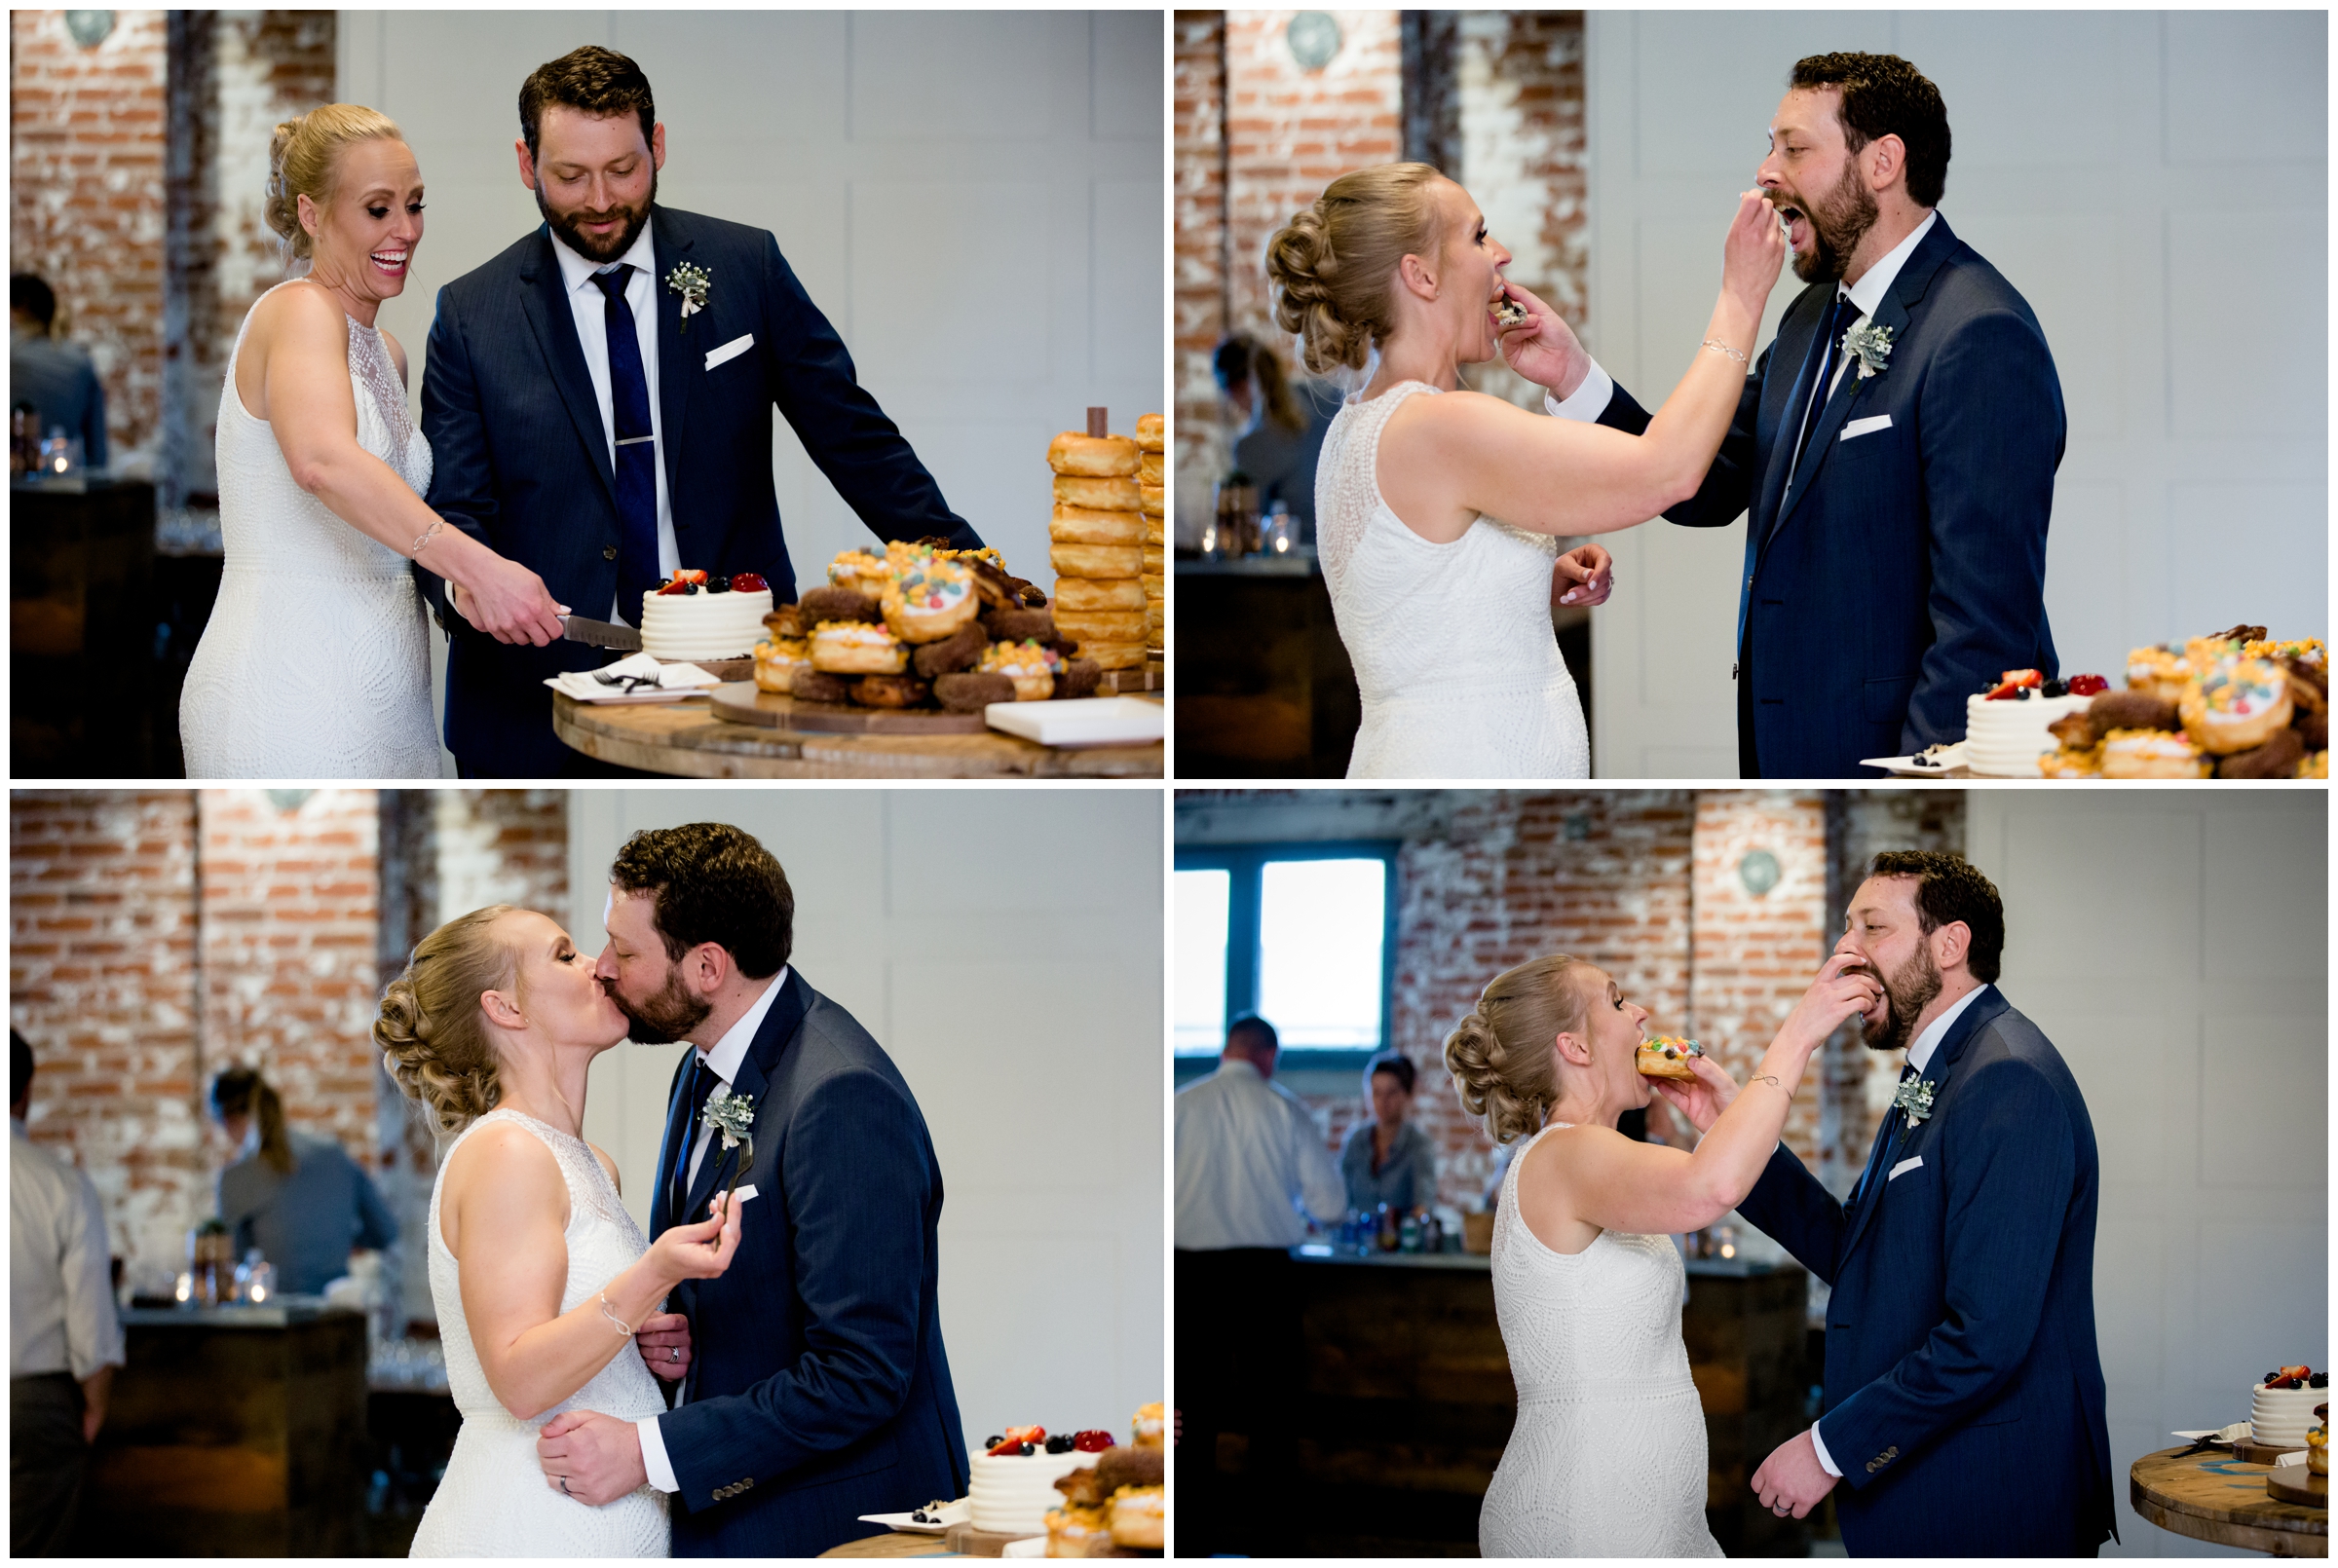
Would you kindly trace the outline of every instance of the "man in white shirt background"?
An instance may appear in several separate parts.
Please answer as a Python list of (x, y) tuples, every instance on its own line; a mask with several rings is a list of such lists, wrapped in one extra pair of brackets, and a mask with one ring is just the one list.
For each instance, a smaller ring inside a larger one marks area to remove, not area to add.
[(29, 1139), (25, 1123), (34, 1065), (32, 1048), (12, 1029), (11, 1296), (12, 1378), (10, 1493), (13, 1556), (58, 1556), (69, 1550), (92, 1443), (104, 1420), (113, 1369), (125, 1362), (124, 1339), (111, 1288), (107, 1233), (97, 1194), (85, 1173)]
[[(1218, 1071), (1178, 1093), (1174, 1107), (1174, 1194), (1176, 1398), (1183, 1419), (1179, 1546), (1186, 1553), (1237, 1550), (1269, 1555), (1286, 1553), (1289, 1508), (1276, 1496), (1296, 1458), (1292, 1425), (1302, 1377), (1297, 1281), (1289, 1251), (1305, 1237), (1308, 1217), (1328, 1223), (1343, 1216), (1346, 1191), (1324, 1138), (1297, 1095), (1272, 1081), (1280, 1039), (1266, 1020), (1248, 1015), (1229, 1025)], [(1240, 1496), (1214, 1473), (1219, 1434), (1240, 1431), (1249, 1440)]]

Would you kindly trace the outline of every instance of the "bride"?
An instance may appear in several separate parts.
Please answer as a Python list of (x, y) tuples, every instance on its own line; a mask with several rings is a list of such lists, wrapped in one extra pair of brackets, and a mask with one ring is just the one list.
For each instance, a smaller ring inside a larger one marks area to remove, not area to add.
[(413, 1556), (665, 1556), (669, 1549), (665, 1497), (648, 1485), (597, 1508), (562, 1494), (539, 1464), (537, 1431), (550, 1416), (575, 1405), (635, 1421), (661, 1413), (666, 1405), (631, 1336), (680, 1281), (723, 1275), (741, 1235), (736, 1213), (667, 1229), (652, 1247), (620, 1202), (614, 1162), (580, 1137), (589, 1062), (626, 1036), (628, 1021), (594, 976), (593, 962), (546, 915), (495, 905), (449, 921), (418, 944), (404, 972), (387, 988), (373, 1031), (392, 1075), (454, 1140), (443, 1152), (428, 1216), (430, 1274), (452, 1392), (463, 1421), (450, 1462), (413, 1540)]
[[(1704, 1420), (1678, 1327), (1684, 1270), (1670, 1236), (1714, 1224), (1751, 1192), (1778, 1142), (1791, 1100), (1812, 1055), (1840, 1024), (1878, 1005), (1883, 989), (1853, 954), (1830, 958), (1770, 1045), (1744, 1091), (1710, 1059), (1690, 1058), (1695, 1082), (1645, 1079), (1635, 1068), (1647, 1016), (1600, 969), (1565, 954), (1537, 958), (1496, 977), (1446, 1043), (1445, 1058), (1465, 1107), (1500, 1144), (1527, 1135), (1505, 1172), (1492, 1239), (1492, 1280), (1499, 1325), (1517, 1386), (1519, 1416), (1480, 1512), (1483, 1556), (1720, 1556), (1704, 1519), (1708, 1468)], [(1652, 1088), (1710, 1129), (1692, 1153), (1630, 1139), (1615, 1131), (1620, 1112), (1648, 1104)]]
[[(1310, 371), (1376, 369), (1332, 423), (1317, 468), (1317, 541), (1338, 624), (1360, 685), (1364, 710), (1348, 777), (1588, 778), (1589, 740), (1576, 689), (1555, 643), (1549, 616), (1557, 538), (1631, 528), (1696, 493), (1738, 406), (1764, 302), (1779, 274), (1786, 247), (1774, 213), (1758, 192), (1744, 196), (1725, 240), (1722, 292), (1690, 369), (1642, 435), (1530, 414), (1492, 396), (1459, 391), (1459, 366), (1527, 350), (1549, 310), (1500, 277), (1509, 260), (1466, 192), (1424, 164), (1391, 164), (1345, 174), (1271, 240), (1266, 257), (1278, 323), (1301, 336)], [(1559, 602), (1595, 603), (1606, 595), (1605, 551), (1588, 545), (1556, 562), (1556, 579), (1577, 582)], [(1519, 325), (1499, 328), (1492, 309), (1512, 295), (1528, 313)]]
[(308, 273), (272, 289), (253, 305), (238, 334), (220, 402), (215, 448), (226, 560), (218, 598), (189, 669), (179, 710), (187, 777), (437, 777), (442, 769), (432, 716), (426, 625), (409, 560), (463, 587), (470, 619), (504, 641), (543, 645), (563, 636), (558, 607), (536, 575), (442, 521), (422, 503), (433, 472), (430, 447), (407, 414), (404, 350), (374, 324), (381, 303), (401, 294), (424, 228), (420, 171), (396, 124), (367, 107), (329, 103), (276, 128), (265, 216)]

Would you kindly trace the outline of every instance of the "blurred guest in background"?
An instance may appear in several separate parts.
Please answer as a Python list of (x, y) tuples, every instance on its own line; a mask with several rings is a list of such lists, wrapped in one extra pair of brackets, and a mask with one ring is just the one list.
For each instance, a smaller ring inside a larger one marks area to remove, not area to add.
[(1340, 1162), (1349, 1210), (1372, 1214), (1381, 1203), (1400, 1214), (1435, 1203), (1437, 1166), (1434, 1146), (1426, 1134), (1409, 1120), (1414, 1098), (1415, 1065), (1403, 1054), (1388, 1050), (1368, 1063), (1365, 1087), (1374, 1118), (1353, 1128), (1344, 1142)]
[(218, 1179), (218, 1214), (232, 1231), (239, 1257), (255, 1246), (275, 1268), (280, 1291), (319, 1294), (328, 1282), (347, 1273), (352, 1248), (383, 1249), (396, 1240), (398, 1228), (374, 1184), (334, 1139), (292, 1133), (285, 1125), (280, 1098), (257, 1071), (238, 1066), (218, 1073), (209, 1092), (214, 1116), (237, 1150), (237, 1159)]
[(57, 306), (54, 291), (41, 278), (28, 274), (12, 275), (10, 405), (30, 404), (37, 412), (35, 439), (44, 438), (57, 429), (83, 442), (83, 461), (90, 468), (104, 468), (108, 461), (103, 392), (89, 353), (79, 345), (53, 337)]
[(125, 1362), (124, 1338), (111, 1291), (107, 1233), (97, 1194), (86, 1174), (30, 1140), (24, 1124), (34, 1067), (32, 1050), (20, 1034), (12, 1030), (11, 1301), (12, 1311), (11, 1512), (13, 1556), (56, 1556), (69, 1550), (91, 1446), (104, 1420), (113, 1369)]
[(1316, 381), (1290, 382), (1273, 348), (1240, 333), (1221, 341), (1213, 353), (1214, 377), (1240, 422), (1232, 447), (1233, 465), (1257, 486), (1262, 513), (1280, 500), (1299, 526), (1299, 542), (1313, 543), (1315, 481), (1318, 453), (1340, 400), (1337, 392)]
[[(1180, 1540), (1189, 1553), (1289, 1554), (1291, 1511), (1282, 1497), (1297, 1459), (1293, 1432), (1302, 1351), (1291, 1249), (1306, 1236), (1305, 1214), (1328, 1223), (1343, 1216), (1344, 1191), (1323, 1137), (1298, 1097), (1272, 1080), (1280, 1039), (1267, 1021), (1248, 1015), (1230, 1024), (1218, 1071), (1176, 1094), (1174, 1123), (1176, 1401), (1195, 1437), (1190, 1475), (1181, 1470)], [(1237, 1499), (1213, 1468), (1220, 1432), (1245, 1433), (1249, 1443), (1244, 1495)]]

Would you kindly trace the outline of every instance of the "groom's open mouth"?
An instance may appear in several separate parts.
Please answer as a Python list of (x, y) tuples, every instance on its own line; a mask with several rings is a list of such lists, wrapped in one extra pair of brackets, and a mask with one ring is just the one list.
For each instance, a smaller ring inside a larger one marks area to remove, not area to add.
[(392, 249), (370, 252), (369, 258), (377, 269), (386, 275), (394, 277), (404, 277), (410, 256), (410, 249)]
[(1800, 254), (1807, 249), (1811, 237), (1811, 228), (1808, 220), (1798, 204), (1777, 200), (1774, 196), (1771, 201), (1774, 208), (1785, 223), (1787, 239), (1791, 248)]

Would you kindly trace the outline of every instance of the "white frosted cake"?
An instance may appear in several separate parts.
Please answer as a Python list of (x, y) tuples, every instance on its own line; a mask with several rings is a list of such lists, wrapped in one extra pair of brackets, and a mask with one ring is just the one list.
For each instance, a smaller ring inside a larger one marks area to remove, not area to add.
[(2305, 1387), (2279, 1390), (2260, 1383), (2253, 1386), (2250, 1419), (2252, 1440), (2287, 1451), (2305, 1448), (2305, 1432), (2318, 1424), (2314, 1408), (2329, 1400), (2329, 1390)]
[(1032, 1454), (992, 1456), (977, 1448), (972, 1455), (969, 1490), (969, 1522), (978, 1530), (1020, 1536), (1036, 1536), (1045, 1534), (1045, 1514), (1065, 1501), (1053, 1484), (1058, 1477), (1095, 1463), (1097, 1455), (1075, 1450), (1052, 1454), (1037, 1446)]
[(2060, 742), (2047, 730), (2051, 725), (2069, 714), (2086, 710), (2093, 699), (2092, 695), (2031, 696), (1992, 700), (1979, 693), (1969, 696), (1965, 761), (1972, 773), (1996, 777), (2041, 778), (2040, 756), (2057, 751)]
[(773, 595), (768, 586), (742, 591), (708, 592), (702, 584), (696, 594), (667, 594), (655, 591), (645, 594), (639, 625), (645, 653), (663, 660), (726, 659), (750, 656), (767, 632), (762, 619), (773, 611)]

